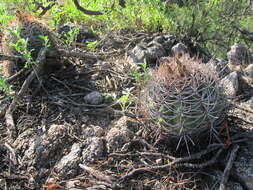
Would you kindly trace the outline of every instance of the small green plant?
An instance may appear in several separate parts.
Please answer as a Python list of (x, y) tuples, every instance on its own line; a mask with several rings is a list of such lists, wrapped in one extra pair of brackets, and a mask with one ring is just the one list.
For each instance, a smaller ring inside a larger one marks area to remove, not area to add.
[(12, 86), (6, 82), (6, 78), (0, 76), (0, 90), (4, 92), (7, 96), (11, 96), (13, 91), (12, 90)]
[(149, 71), (147, 64), (148, 63), (139, 63), (138, 66), (139, 66), (141, 70), (140, 71), (138, 70), (133, 70), (131, 73), (135, 80), (137, 85), (138, 86), (140, 87), (141, 85), (146, 83), (149, 79), (150, 78)]
[(122, 92), (122, 96), (121, 97), (117, 99), (117, 104), (118, 102), (120, 106), (123, 113), (125, 113), (128, 109), (132, 103), (130, 99), (131, 93), (131, 91), (134, 89), (132, 88), (128, 88)]
[(11, 46), (13, 46), (17, 52), (21, 54), (24, 58), (26, 60), (25, 67), (25, 68), (29, 68), (31, 64), (33, 64), (36, 62), (33, 60), (32, 53), (35, 50), (33, 49), (30, 50), (28, 47), (28, 38), (26, 39), (22, 38), (21, 35), (21, 28), (23, 28), (19, 25), (16, 29), (17, 30), (7, 30), (7, 32), (9, 32), (13, 34), (17, 39), (16, 43), (12, 43)]
[(81, 28), (80, 26), (77, 26), (75, 27), (68, 32), (67, 32), (65, 36), (66, 38), (65, 43), (67, 46), (68, 47), (73, 45), (71, 44), (77, 40), (77, 37)]
[(96, 47), (99, 45), (99, 41), (95, 40), (96, 41), (91, 41), (87, 42), (87, 48), (91, 51), (95, 51)]
[(51, 46), (51, 44), (48, 36), (39, 35), (39, 39), (40, 37), (44, 42), (44, 47), (46, 48), (50, 48)]
[(29, 50), (28, 47), (28, 39), (24, 39), (23, 38), (19, 39), (16, 43), (12, 44), (11, 44), (16, 50), (18, 52), (23, 56), (26, 61), (25, 68), (29, 68), (31, 64), (34, 64), (35, 62), (32, 57), (32, 51), (34, 50)]

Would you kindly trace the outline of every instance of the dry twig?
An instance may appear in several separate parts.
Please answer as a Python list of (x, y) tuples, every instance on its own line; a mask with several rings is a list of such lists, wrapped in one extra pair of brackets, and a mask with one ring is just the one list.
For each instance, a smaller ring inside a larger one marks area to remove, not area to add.
[(230, 174), (230, 172), (232, 168), (233, 163), (236, 157), (236, 154), (239, 148), (239, 146), (237, 145), (235, 145), (232, 150), (230, 156), (230, 157), (227, 164), (223, 174), (222, 176), (221, 183), (219, 189), (220, 190), (226, 190), (226, 185), (228, 178)]
[(5, 118), (8, 132), (11, 139), (13, 139), (17, 136), (16, 132), (16, 128), (13, 116), (13, 112), (16, 110), (18, 99), (21, 99), (24, 94), (28, 88), (30, 84), (33, 80), (38, 74), (39, 73), (41, 73), (43, 67), (46, 61), (46, 54), (47, 50), (46, 48), (42, 48), (40, 52), (36, 61), (37, 64), (36, 65), (34, 69), (26, 79), (23, 84), (20, 90), (16, 96), (13, 99), (5, 114)]
[(207, 148), (207, 149), (195, 154), (188, 156), (189, 157), (178, 158), (167, 164), (163, 165), (146, 167), (138, 168), (133, 170), (127, 174), (122, 177), (121, 176), (121, 181), (124, 182), (127, 180), (128, 180), (141, 173), (148, 172), (153, 172), (168, 169), (172, 167), (172, 166), (176, 167), (184, 167), (197, 168), (201, 168), (209, 166), (217, 161), (218, 156), (220, 155), (223, 150), (223, 148), (220, 148), (213, 158), (205, 163), (201, 164), (199, 164), (183, 163), (183, 162), (195, 160), (200, 158), (208, 153), (209, 153), (218, 148), (217, 146), (213, 146), (215, 147)]

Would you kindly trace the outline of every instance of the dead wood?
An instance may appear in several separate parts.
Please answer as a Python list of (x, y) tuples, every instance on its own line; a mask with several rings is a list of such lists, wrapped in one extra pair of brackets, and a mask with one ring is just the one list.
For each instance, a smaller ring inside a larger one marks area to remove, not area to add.
[(7, 110), (5, 114), (5, 119), (7, 127), (8, 133), (11, 139), (15, 139), (17, 135), (17, 133), (13, 116), (13, 114), (17, 107), (18, 100), (21, 99), (28, 88), (30, 84), (37, 75), (42, 72), (42, 68), (43, 68), (46, 62), (46, 53), (47, 49), (46, 48), (42, 48), (40, 52), (36, 61), (36, 66), (35, 64), (34, 69), (26, 79), (23, 84), (21, 88), (17, 94), (13, 99)]
[(230, 156), (230, 157), (227, 164), (223, 174), (222, 177), (220, 185), (219, 190), (226, 190), (226, 184), (228, 180), (228, 178), (230, 174), (230, 172), (232, 168), (233, 163), (236, 157), (238, 149), (239, 149), (239, 146), (237, 145), (235, 145), (232, 150)]
[(93, 59), (97, 60), (97, 57), (88, 53), (84, 52), (80, 52), (72, 50), (59, 49), (57, 50), (52, 50), (47, 52), (47, 57), (51, 58), (64, 57), (74, 57), (82, 59)]
[(19, 61), (20, 60), (25, 61), (25, 59), (21, 56), (11, 56), (0, 54), (0, 60), (6, 60), (15, 61)]
[(90, 15), (102, 15), (103, 13), (99, 11), (93, 11), (85, 9), (79, 4), (78, 0), (73, 0), (74, 4), (75, 4), (76, 8), (85, 14)]
[(13, 75), (7, 78), (6, 81), (6, 82), (11, 83), (13, 81), (14, 81), (20, 76), (28, 74), (28, 73), (31, 71), (24, 68), (22, 69)]
[(9, 145), (6, 141), (4, 145), (9, 151), (10, 153), (10, 158), (12, 162), (14, 165), (18, 165), (18, 161), (15, 150), (10, 146), (12, 145)]
[(200, 158), (208, 153), (209, 153), (217, 149), (219, 147), (217, 146), (212, 146), (214, 147), (207, 148), (207, 149), (195, 154), (193, 154), (187, 157), (179, 158), (176, 159), (169, 163), (168, 164), (155, 166), (143, 167), (135, 169), (130, 172), (122, 177), (121, 176), (121, 181), (124, 182), (125, 182), (130, 179), (139, 174), (147, 172), (153, 172), (160, 171), (164, 170), (169, 169), (172, 167), (179, 167), (198, 168), (203, 168), (209, 166), (213, 164), (217, 161), (217, 159), (222, 152), (224, 150), (221, 147), (213, 157), (212, 159), (204, 163), (200, 164), (183, 163), (183, 162), (192, 161)]
[(104, 174), (99, 171), (87, 166), (88, 165), (80, 164), (79, 165), (82, 169), (86, 171), (90, 174), (94, 176), (98, 179), (104, 181), (105, 181), (111, 184), (113, 183), (113, 178)]

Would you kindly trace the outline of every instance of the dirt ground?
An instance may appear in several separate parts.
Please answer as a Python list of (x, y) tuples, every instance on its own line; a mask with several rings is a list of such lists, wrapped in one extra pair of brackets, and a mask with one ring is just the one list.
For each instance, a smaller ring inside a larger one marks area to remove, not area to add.
[[(88, 52), (96, 57), (96, 59), (65, 58), (61, 60), (64, 65), (60, 70), (44, 74), (41, 79), (42, 86), (37, 79), (33, 80), (22, 99), (17, 101), (17, 106), (13, 115), (17, 134), (15, 138), (10, 137), (4, 114), (12, 100), (1, 93), (0, 128), (0, 189), (7, 190), (23, 190), (42, 189), (47, 190), (60, 189), (73, 190), (124, 189), (128, 190), (137, 189), (173, 189), (218, 189), (224, 180), (229, 189), (250, 189), (250, 178), (244, 178), (238, 175), (240, 164), (252, 158), (247, 150), (251, 146), (253, 115), (248, 110), (237, 108), (230, 111), (219, 133), (219, 141), (213, 140), (211, 145), (207, 139), (208, 133), (202, 136), (195, 142), (196, 146), (191, 149), (192, 154), (188, 156), (187, 149), (183, 146), (176, 152), (173, 137), (161, 136), (155, 125), (143, 119), (136, 103), (129, 106), (126, 112), (122, 112), (122, 107), (113, 100), (112, 94), (120, 97), (124, 89), (133, 88), (132, 94), (138, 98), (138, 90), (130, 71), (136, 69), (136, 65), (125, 59), (126, 52), (134, 48), (137, 43), (148, 37), (153, 38), (161, 34), (150, 34), (139, 32), (119, 31), (99, 37), (101, 41), (95, 52)], [(28, 75), (24, 75), (12, 83), (14, 91), (18, 92)], [(229, 172), (230, 177), (226, 181), (227, 169), (230, 158), (234, 162), (233, 153), (238, 155), (235, 164)]]

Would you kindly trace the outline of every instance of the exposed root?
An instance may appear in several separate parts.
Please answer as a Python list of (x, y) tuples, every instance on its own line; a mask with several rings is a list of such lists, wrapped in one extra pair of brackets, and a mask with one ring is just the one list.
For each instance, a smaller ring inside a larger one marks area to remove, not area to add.
[(34, 68), (34, 69), (26, 79), (23, 84), (20, 90), (16, 96), (13, 99), (6, 112), (5, 117), (7, 127), (9, 135), (12, 140), (16, 138), (17, 137), (17, 133), (15, 124), (13, 116), (13, 114), (15, 111), (17, 107), (18, 100), (22, 98), (24, 94), (27, 90), (30, 84), (38, 74), (42, 72), (43, 66), (45, 65), (46, 61), (46, 55), (47, 49), (45, 48), (43, 49), (41, 49), (41, 50), (36, 61), (37, 64), (36, 65)]

